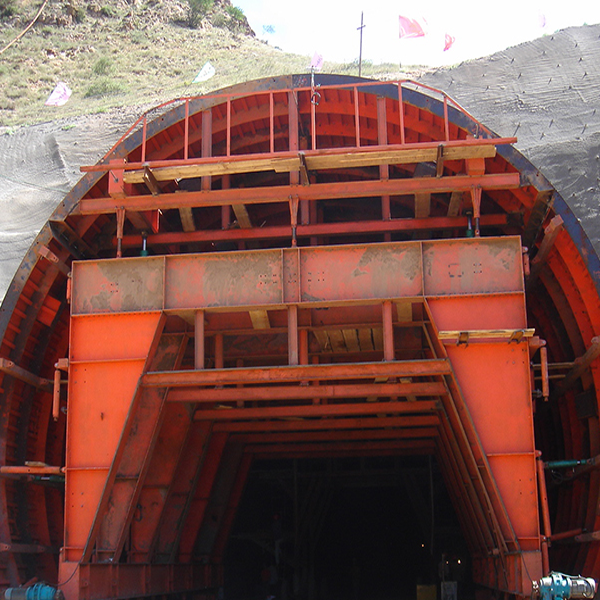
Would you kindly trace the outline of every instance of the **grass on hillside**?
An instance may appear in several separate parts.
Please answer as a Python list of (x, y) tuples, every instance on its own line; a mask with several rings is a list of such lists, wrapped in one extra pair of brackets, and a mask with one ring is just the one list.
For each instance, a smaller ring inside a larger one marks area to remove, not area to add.
[[(237, 83), (264, 77), (307, 72), (311, 57), (285, 53), (251, 37), (229, 30), (225, 22), (221, 28), (206, 23), (196, 30), (173, 23), (136, 24), (124, 3), (104, 7), (100, 18), (84, 17), (81, 22), (63, 26), (37, 24), (18, 42), (0, 56), (0, 126), (26, 125), (85, 114), (103, 112), (122, 106), (153, 106), (171, 98), (200, 95)], [(43, 104), (59, 81), (64, 81), (73, 92), (69, 101), (64, 107), (48, 107)], [(362, 76), (377, 78), (399, 71), (397, 64), (374, 65), (363, 63)], [(216, 75), (207, 82), (192, 85), (191, 82), (207, 60), (216, 68)], [(322, 71), (358, 75), (357, 63), (345, 65), (326, 62)], [(22, 27), (5, 25), (0, 30), (0, 48), (21, 33)]]

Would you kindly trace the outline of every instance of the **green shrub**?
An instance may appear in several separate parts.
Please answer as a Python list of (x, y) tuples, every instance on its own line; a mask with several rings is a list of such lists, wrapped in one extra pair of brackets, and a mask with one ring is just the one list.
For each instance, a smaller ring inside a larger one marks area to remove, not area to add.
[(100, 14), (105, 17), (109, 18), (116, 17), (117, 15), (115, 10), (110, 6), (102, 6), (100, 10)]
[(72, 15), (73, 21), (77, 23), (82, 23), (85, 21), (86, 15), (86, 9), (82, 7), (76, 7), (73, 12)]
[(91, 83), (84, 95), (85, 98), (94, 98), (118, 94), (126, 92), (126, 88), (123, 83), (119, 82), (107, 77), (102, 77)]
[(229, 15), (236, 21), (243, 21), (245, 15), (242, 9), (238, 7), (232, 6), (226, 6), (226, 10)]
[(202, 20), (208, 13), (212, 9), (214, 4), (214, 0), (188, 0), (189, 10), (189, 15), (188, 22), (190, 27), (194, 28), (198, 26)]
[(218, 13), (213, 17), (212, 22), (213, 26), (221, 28), (227, 28), (228, 26), (228, 20), (226, 16), (221, 13)]
[(106, 57), (100, 57), (95, 63), (92, 69), (94, 74), (101, 76), (105, 76), (110, 74), (113, 70), (113, 64), (110, 58)]

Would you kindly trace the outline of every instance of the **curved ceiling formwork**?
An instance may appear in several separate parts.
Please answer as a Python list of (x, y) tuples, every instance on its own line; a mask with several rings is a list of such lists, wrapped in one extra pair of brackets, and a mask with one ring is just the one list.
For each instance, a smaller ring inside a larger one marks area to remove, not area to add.
[(35, 577), (59, 583), (69, 599), (131, 597), (207, 589), (219, 583), (223, 553), (250, 465), (255, 458), (435, 454), (472, 556), (475, 583), (526, 596), (533, 580), (550, 568), (598, 576), (599, 433), (597, 404), (600, 313), (600, 262), (560, 193), (511, 146), (516, 140), (498, 138), (440, 92), (408, 82), (384, 83), (337, 76), (290, 76), (247, 83), (210, 96), (173, 102), (154, 118), (144, 117), (66, 196), (25, 257), (2, 304), (2, 380), (0, 540), (3, 544), (1, 584), (14, 586)]

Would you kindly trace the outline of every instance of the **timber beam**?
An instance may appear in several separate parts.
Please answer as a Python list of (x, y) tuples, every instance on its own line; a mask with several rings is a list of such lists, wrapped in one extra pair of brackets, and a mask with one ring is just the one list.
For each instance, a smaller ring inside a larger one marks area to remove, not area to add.
[[(299, 171), (302, 160), (300, 154), (304, 156), (309, 170), (344, 167), (427, 162), (436, 161), (439, 155), (441, 146), (445, 160), (458, 160), (472, 158), (493, 158), (496, 154), (496, 146), (516, 143), (517, 138), (487, 138), (485, 139), (469, 139), (440, 142), (436, 141), (389, 145), (378, 145), (367, 148), (339, 148), (281, 152), (273, 153), (267, 156), (263, 153), (229, 156), (204, 156), (200, 158), (146, 161), (118, 164), (120, 170), (124, 170), (125, 183), (142, 183), (144, 169), (148, 167), (154, 170), (154, 174), (158, 182), (178, 178), (256, 172), (271, 170), (278, 172)], [(115, 164), (98, 164), (79, 168), (83, 172), (105, 172), (113, 169)]]

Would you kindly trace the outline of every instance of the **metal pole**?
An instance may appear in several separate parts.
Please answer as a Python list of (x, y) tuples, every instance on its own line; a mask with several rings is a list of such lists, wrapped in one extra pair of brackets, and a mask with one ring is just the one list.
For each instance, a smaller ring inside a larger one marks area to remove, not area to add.
[(360, 39), (359, 60), (359, 77), (361, 77), (362, 71), (362, 46), (363, 34), (363, 30), (365, 26), (363, 20), (363, 16), (364, 14), (361, 10), (361, 24), (359, 28), (357, 28), (360, 32)]

